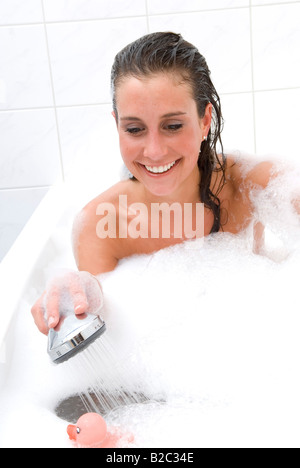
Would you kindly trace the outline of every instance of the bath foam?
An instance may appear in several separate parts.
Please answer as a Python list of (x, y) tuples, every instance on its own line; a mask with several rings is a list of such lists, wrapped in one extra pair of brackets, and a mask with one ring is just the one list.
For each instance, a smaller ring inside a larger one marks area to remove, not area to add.
[[(252, 193), (252, 199), (255, 210), (255, 217), (256, 221), (260, 221), (281, 243), (282, 250), (289, 254), (289, 252), (294, 250), (294, 246), (299, 244), (299, 215), (296, 214), (296, 207), (300, 212), (300, 168), (296, 167), (290, 167), (283, 169), (279, 162), (277, 169), (281, 174), (272, 180), (265, 190), (254, 189)], [(280, 242), (277, 242), (278, 247)]]
[(127, 358), (143, 369), (145, 392), (156, 397), (165, 394), (166, 404), (141, 405), (137, 410), (123, 408), (112, 413), (112, 421), (117, 420), (137, 435), (136, 441), (143, 446), (214, 446), (297, 444), (299, 409), (298, 396), (300, 388), (298, 365), (300, 349), (298, 335), (300, 320), (297, 308), (297, 267), (300, 258), (298, 249), (283, 263), (276, 263), (268, 258), (254, 255), (247, 245), (248, 240), (224, 234), (218, 234), (205, 243), (199, 253), (179, 246), (158, 253), (149, 258), (128, 259), (121, 264), (116, 273), (103, 281), (109, 308), (117, 313), (112, 318), (112, 327), (116, 333), (119, 316), (126, 317), (126, 326), (135, 332), (136, 339), (127, 344)]
[[(270, 192), (267, 198), (256, 192), (257, 219), (265, 223), (276, 240), (266, 247), (266, 255), (255, 255), (252, 250), (252, 226), (238, 236), (220, 233), (208, 237), (205, 242), (191, 241), (165, 249), (151, 255), (138, 255), (122, 260), (115, 271), (100, 276), (105, 298), (103, 317), (106, 323), (108, 335), (120, 360), (136, 370), (136, 382), (151, 399), (148, 403), (120, 407), (111, 412), (106, 419), (108, 425), (120, 425), (133, 433), (137, 447), (216, 447), (220, 446), (249, 447), (300, 446), (299, 427), (300, 410), (299, 405), (300, 378), (299, 373), (299, 310), (298, 303), (300, 251), (300, 232), (299, 219), (289, 204), (293, 196), (290, 190), (294, 177), (291, 173), (278, 185), (276, 194)], [(66, 423), (54, 415), (54, 407), (60, 399), (82, 391), (86, 385), (79, 375), (71, 379), (62, 366), (51, 366), (46, 351), (47, 338), (37, 333), (29, 313), (33, 294), (28, 294), (21, 303), (18, 317), (15, 324), (15, 350), (6, 392), (1, 398), (3, 403), (1, 409), (0, 446), (70, 446), (65, 433)], [(30, 415), (25, 432), (14, 432), (14, 428), (26, 415)], [(272, 207), (278, 199), (285, 200), (285, 210), (272, 212)], [(103, 386), (109, 386), (103, 374)], [(44, 426), (42, 433), (40, 423), (42, 417)]]

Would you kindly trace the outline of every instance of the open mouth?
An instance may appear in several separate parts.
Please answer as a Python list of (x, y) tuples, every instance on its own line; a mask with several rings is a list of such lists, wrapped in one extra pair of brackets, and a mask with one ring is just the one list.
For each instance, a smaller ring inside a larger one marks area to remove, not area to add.
[(147, 172), (154, 175), (159, 175), (164, 174), (170, 172), (173, 167), (179, 162), (179, 159), (168, 164), (161, 166), (153, 166), (143, 165), (141, 164), (142, 168), (143, 166)]

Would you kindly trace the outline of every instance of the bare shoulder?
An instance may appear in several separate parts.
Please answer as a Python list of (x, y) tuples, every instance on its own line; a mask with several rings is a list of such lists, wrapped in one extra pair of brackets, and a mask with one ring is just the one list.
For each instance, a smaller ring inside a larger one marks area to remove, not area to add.
[(88, 203), (83, 209), (86, 212), (91, 216), (92, 216), (94, 212), (96, 207), (101, 203), (110, 203), (117, 206), (119, 200), (119, 196), (123, 194), (129, 196), (133, 190), (133, 186), (135, 182), (131, 180), (124, 180), (126, 181), (121, 181), (117, 183), (104, 192), (100, 194)]
[(118, 239), (109, 236), (105, 238), (100, 238), (97, 234), (97, 224), (99, 221), (99, 206), (103, 210), (110, 207), (118, 207), (119, 199), (119, 195), (130, 195), (133, 189), (132, 187), (133, 181), (129, 180), (119, 182), (90, 201), (80, 212), (74, 220), (73, 229), (73, 249), (76, 262), (79, 269), (88, 271), (94, 274), (99, 274), (103, 272), (113, 270), (117, 264), (120, 257), (118, 252), (119, 246)]
[(255, 159), (251, 157), (227, 155), (226, 160), (226, 172), (225, 176), (226, 182), (220, 196), (223, 210), (226, 214), (226, 220), (223, 224), (223, 230), (236, 233), (247, 226), (252, 218), (253, 210), (251, 192), (255, 189), (265, 189), (268, 185), (270, 181), (276, 173), (275, 164), (271, 161), (263, 161)]
[(231, 181), (234, 189), (236, 191), (255, 188), (266, 188), (272, 179), (278, 175), (276, 165), (274, 161), (268, 160), (263, 161), (252, 157), (237, 157), (233, 155), (228, 155), (227, 160), (227, 179)]

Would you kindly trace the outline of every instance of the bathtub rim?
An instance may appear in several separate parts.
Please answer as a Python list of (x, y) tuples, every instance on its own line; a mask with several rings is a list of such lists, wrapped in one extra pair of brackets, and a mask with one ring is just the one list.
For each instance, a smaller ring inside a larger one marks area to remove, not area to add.
[(58, 221), (67, 207), (68, 201), (68, 191), (64, 182), (51, 187), (38, 206), (26, 224), (10, 249), (0, 263), (0, 284), (3, 286), (1, 292), (1, 301), (2, 311), (0, 333), (0, 355), (4, 355), (3, 345), (5, 349), (5, 340), (12, 318), (28, 282), (29, 278), (40, 255), (46, 243), (50, 237)]

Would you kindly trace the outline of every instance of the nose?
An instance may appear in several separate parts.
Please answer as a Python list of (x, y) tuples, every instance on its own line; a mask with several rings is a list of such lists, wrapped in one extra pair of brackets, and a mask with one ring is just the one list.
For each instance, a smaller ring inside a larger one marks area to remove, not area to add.
[(163, 136), (155, 132), (149, 132), (145, 143), (144, 150), (144, 157), (150, 161), (148, 162), (163, 162), (164, 159), (168, 152), (167, 146), (165, 140)]

